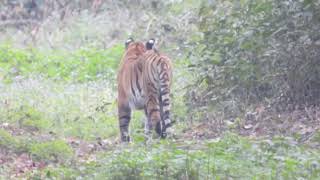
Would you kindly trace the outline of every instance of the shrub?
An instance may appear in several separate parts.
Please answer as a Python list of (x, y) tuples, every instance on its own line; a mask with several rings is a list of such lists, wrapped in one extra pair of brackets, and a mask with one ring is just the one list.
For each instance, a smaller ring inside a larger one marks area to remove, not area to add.
[(205, 107), (207, 112), (213, 109), (218, 109), (229, 117), (233, 117), (240, 114), (250, 105), (258, 103), (266, 103), (282, 110), (300, 105), (315, 105), (320, 103), (320, 85), (318, 80), (320, 65), (318, 61), (320, 53), (319, 48), (319, 40), (320, 34), (317, 29), (320, 23), (319, 4), (313, 1), (285, 1), (273, 0), (257, 1), (245, 0), (243, 1), (227, 1), (203, 2), (199, 12), (199, 29), (203, 34), (203, 38), (196, 47), (191, 58), (193, 63), (192, 68), (197, 75), (197, 81), (188, 95), (189, 102), (195, 103), (191, 106), (198, 110)]

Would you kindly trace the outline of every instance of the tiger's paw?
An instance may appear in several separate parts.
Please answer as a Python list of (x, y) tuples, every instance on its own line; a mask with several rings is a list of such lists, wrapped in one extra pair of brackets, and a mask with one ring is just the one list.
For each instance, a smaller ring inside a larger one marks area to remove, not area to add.
[(161, 126), (161, 122), (159, 122), (156, 124), (156, 128), (155, 129), (158, 135), (162, 138), (166, 138), (167, 135), (166, 130), (166, 126), (162, 125)]
[(165, 128), (168, 128), (172, 126), (176, 121), (175, 120), (167, 119), (163, 122), (165, 123)]
[(128, 136), (122, 136), (121, 138), (121, 142), (130, 142), (130, 136), (126, 135)]

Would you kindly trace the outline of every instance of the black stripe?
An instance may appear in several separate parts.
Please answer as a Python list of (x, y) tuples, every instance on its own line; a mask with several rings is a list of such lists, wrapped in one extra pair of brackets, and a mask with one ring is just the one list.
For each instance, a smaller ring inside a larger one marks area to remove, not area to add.
[(152, 73), (152, 77), (155, 82), (156, 80), (156, 73)]
[[(148, 107), (151, 106), (152, 104), (156, 104), (156, 99), (152, 97), (149, 97), (147, 103), (146, 103), (146, 107)], [(150, 104), (151, 104), (151, 105)]]
[(160, 58), (157, 64), (158, 67), (159, 65), (162, 61), (162, 59)]
[(148, 87), (149, 85), (155, 92), (157, 88), (156, 88), (154, 83), (148, 83)]
[(151, 115), (154, 113), (159, 112), (159, 109), (151, 109), (150, 111), (149, 109), (148, 117), (151, 118)]
[(168, 74), (166, 73), (165, 73), (160, 77), (160, 81), (161, 80), (167, 81), (169, 78)]
[(164, 112), (162, 118), (164, 120), (169, 119), (170, 114), (170, 110), (169, 112), (168, 110)]
[(141, 74), (142, 71), (142, 64), (140, 62), (138, 65), (138, 69)]
[(130, 118), (130, 116), (128, 119), (128, 116), (124, 116), (126, 117), (120, 118), (119, 124), (120, 128), (127, 128), (129, 124)]
[(132, 78), (130, 83), (131, 87), (131, 90), (133, 94), (133, 96), (137, 96), (135, 95), (135, 91), (133, 87)]
[(150, 72), (153, 78), (153, 80), (156, 80), (155, 76), (157, 73), (157, 71), (153, 65), (151, 68), (151, 72)]
[(136, 81), (137, 87), (139, 92), (141, 92), (141, 88), (138, 80), (138, 73), (136, 73)]
[(162, 106), (167, 106), (171, 104), (168, 103), (162, 103)]
[(124, 115), (119, 118), (120, 119), (130, 119), (131, 117), (127, 115)]
[(164, 61), (161, 65), (161, 69), (164, 70), (168, 69), (168, 66)]
[(169, 99), (164, 100), (162, 102), (162, 106), (166, 106), (170, 105)]
[(149, 89), (149, 92), (152, 94), (157, 94), (158, 93), (157, 89)]
[[(151, 60), (151, 64), (153, 64), (156, 59), (157, 61), (157, 56), (153, 56)], [(151, 57), (150, 56), (150, 58), (151, 58)]]
[(160, 96), (163, 96), (169, 94), (169, 91), (167, 90), (162, 91), (160, 92)]
[(158, 112), (160, 110), (155, 108), (153, 109), (148, 110), (151, 111), (148, 113)]
[(167, 84), (163, 84), (159, 87), (164, 88), (168, 88), (168, 85)]
[(120, 124), (120, 128), (124, 128), (128, 126), (128, 124)]
[(167, 99), (169, 98), (165, 99), (164, 98), (163, 103), (169, 103), (169, 99)]

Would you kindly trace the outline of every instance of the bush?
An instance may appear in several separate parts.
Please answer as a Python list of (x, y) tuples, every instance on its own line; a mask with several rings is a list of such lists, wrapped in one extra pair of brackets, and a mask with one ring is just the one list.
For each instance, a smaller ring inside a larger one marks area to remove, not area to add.
[(209, 109), (217, 109), (231, 117), (241, 114), (250, 105), (261, 103), (266, 103), (282, 110), (300, 105), (316, 105), (320, 103), (320, 85), (317, 77), (320, 77), (319, 51), (320, 41), (320, 33), (317, 28), (320, 23), (320, 4), (313, 1), (285, 1), (273, 0), (257, 1), (246, 0), (242, 1), (227, 1), (203, 2), (199, 12), (199, 29), (203, 34), (203, 38), (192, 55), (193, 69), (197, 76), (197, 81), (189, 95), (189, 101), (194, 103), (191, 107), (206, 107), (206, 111), (212, 111)]

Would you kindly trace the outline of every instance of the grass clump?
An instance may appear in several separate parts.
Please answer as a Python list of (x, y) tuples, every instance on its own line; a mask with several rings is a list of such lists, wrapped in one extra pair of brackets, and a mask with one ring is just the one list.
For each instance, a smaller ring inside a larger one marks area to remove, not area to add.
[(35, 157), (42, 160), (53, 161), (65, 162), (66, 160), (70, 160), (74, 153), (73, 150), (68, 144), (61, 140), (55, 140), (51, 141), (38, 143), (35, 143), (30, 146), (30, 153)]
[(2, 148), (9, 149), (13, 150), (11, 149), (16, 149), (20, 147), (20, 141), (16, 138), (11, 135), (11, 134), (4, 130), (0, 129), (0, 147)]

